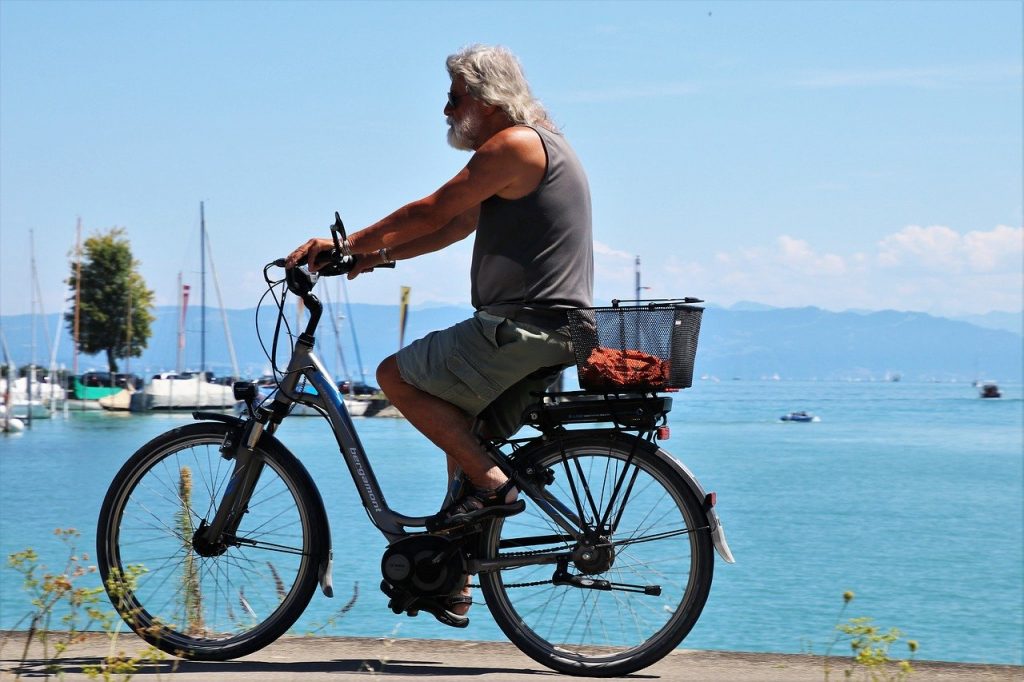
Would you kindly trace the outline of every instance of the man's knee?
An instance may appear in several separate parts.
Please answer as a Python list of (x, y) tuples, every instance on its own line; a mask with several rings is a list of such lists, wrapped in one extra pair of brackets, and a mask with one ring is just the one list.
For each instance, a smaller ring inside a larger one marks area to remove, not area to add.
[(389, 388), (394, 389), (403, 383), (398, 367), (395, 355), (391, 355), (383, 360), (377, 368), (376, 375), (378, 383), (382, 390), (387, 393)]

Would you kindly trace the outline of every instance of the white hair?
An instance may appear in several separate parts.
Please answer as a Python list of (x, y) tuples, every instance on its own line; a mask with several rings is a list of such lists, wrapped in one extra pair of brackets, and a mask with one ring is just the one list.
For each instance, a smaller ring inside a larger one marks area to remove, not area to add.
[(489, 46), (476, 44), (465, 47), (447, 58), (446, 65), (449, 75), (454, 80), (458, 75), (463, 78), (471, 96), (485, 103), (502, 109), (513, 123), (543, 126), (554, 130), (555, 126), (551, 123), (543, 106), (532, 94), (519, 61), (511, 51), (501, 46)]

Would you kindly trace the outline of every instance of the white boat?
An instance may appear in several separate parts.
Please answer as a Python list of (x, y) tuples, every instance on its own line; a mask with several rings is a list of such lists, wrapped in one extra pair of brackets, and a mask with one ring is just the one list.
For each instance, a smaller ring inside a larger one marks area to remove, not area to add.
[(32, 372), (31, 382), (27, 376), (19, 377), (10, 382), (9, 388), (0, 379), (0, 393), (10, 392), (11, 399), (13, 403), (37, 402), (47, 407), (58, 407), (63, 404), (66, 397), (66, 390), (58, 384), (50, 382), (49, 377), (40, 378), (38, 368), (33, 367)]
[(7, 433), (17, 433), (23, 431), (25, 427), (24, 421), (8, 414), (6, 407), (0, 403), (0, 432)]
[(236, 403), (231, 386), (214, 383), (207, 380), (205, 373), (183, 373), (165, 372), (154, 376), (144, 389), (133, 394), (130, 401), (130, 411), (137, 412), (151, 410), (178, 410), (183, 411), (199, 409), (231, 410)]

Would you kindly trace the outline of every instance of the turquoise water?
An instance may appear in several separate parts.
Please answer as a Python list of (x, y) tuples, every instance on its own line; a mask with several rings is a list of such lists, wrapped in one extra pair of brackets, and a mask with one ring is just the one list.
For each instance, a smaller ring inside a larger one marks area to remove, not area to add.
[[(737, 563), (730, 566), (718, 560), (712, 593), (700, 621), (682, 645), (687, 648), (780, 652), (825, 651), (846, 589), (857, 593), (843, 617), (872, 616), (880, 626), (896, 626), (920, 643), (921, 659), (1021, 664), (1024, 635), (1024, 471), (1024, 404), (1021, 385), (1005, 386), (1002, 400), (980, 400), (971, 385), (959, 384), (778, 382), (704, 382), (675, 396), (671, 439), (664, 444), (718, 495), (718, 505)], [(96, 516), (108, 483), (123, 460), (148, 439), (188, 419), (186, 415), (145, 416), (81, 413), (36, 423), (31, 433), (0, 438), (0, 551), (4, 555), (33, 546), (52, 569), (61, 569), (67, 555), (51, 532), (59, 526), (81, 529), (80, 550), (92, 554)], [(391, 614), (377, 589), (383, 541), (364, 514), (324, 421), (295, 417), (284, 424), (278, 434), (307, 465), (324, 494), (334, 534), (336, 599), (316, 595), (296, 631), (316, 631), (358, 590), (357, 606), (322, 634), (503, 640), (485, 608), (474, 607), (470, 628), (456, 632), (425, 617), (411, 619)], [(435, 512), (444, 488), (442, 457), (403, 420), (361, 419), (356, 422), (389, 504), (408, 515)], [(0, 568), (0, 628), (13, 627), (29, 608), (17, 575)], [(804, 409), (822, 416), (818, 424), (781, 423), (778, 415)]]

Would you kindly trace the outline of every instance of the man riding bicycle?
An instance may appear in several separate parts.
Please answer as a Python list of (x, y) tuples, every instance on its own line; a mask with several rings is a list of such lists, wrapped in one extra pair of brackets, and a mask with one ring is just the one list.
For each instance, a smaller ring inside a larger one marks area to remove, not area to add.
[[(568, 309), (592, 306), (593, 272), (591, 209), (588, 182), (578, 158), (531, 92), (516, 56), (503, 47), (473, 45), (446, 58), (451, 87), (444, 110), (448, 127), (448, 142), (455, 148), (475, 152), (465, 167), (431, 195), (406, 205), (348, 238), (351, 252), (361, 256), (349, 278), (374, 267), (436, 251), (475, 233), (471, 273), (472, 318), (419, 339), (383, 361), (376, 372), (379, 385), (408, 421), (447, 454), (449, 477), (458, 481), (460, 469), (469, 483), (427, 526), (435, 530), (489, 516), (508, 516), (524, 509), (515, 489), (483, 449), (480, 436), (507, 437), (519, 428), (524, 408), (535, 399), (529, 394), (548, 388), (563, 367), (574, 363), (566, 316)], [(314, 271), (316, 254), (334, 247), (329, 238), (311, 238), (287, 256), (288, 268), (307, 262)], [(467, 586), (444, 606), (462, 617), (471, 604)]]

